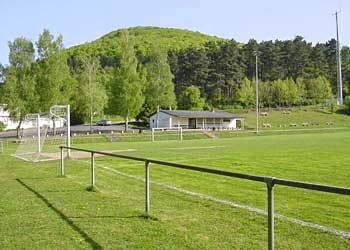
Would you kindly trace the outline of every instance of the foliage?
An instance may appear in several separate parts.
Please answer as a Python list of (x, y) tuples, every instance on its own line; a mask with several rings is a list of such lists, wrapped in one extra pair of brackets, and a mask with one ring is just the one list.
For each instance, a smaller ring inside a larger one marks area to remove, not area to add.
[(34, 112), (38, 106), (38, 97), (35, 92), (36, 84), (32, 75), (33, 64), (34, 60), (34, 50), (32, 42), (22, 37), (20, 37), (9, 43), (10, 52), (9, 57), (10, 65), (4, 71), (5, 77), (3, 89), (4, 94), (3, 99), (7, 105), (11, 113), (10, 115), (15, 119), (20, 120), (17, 130), (17, 136), (19, 136), (19, 130), (25, 115), (28, 113)]
[[(180, 108), (202, 109), (225, 108), (240, 105), (248, 108), (254, 101), (254, 92), (247, 82), (255, 79), (255, 67), (259, 66), (259, 84), (260, 101), (261, 107), (290, 107), (314, 104), (331, 105), (332, 94), (337, 93), (336, 74), (336, 41), (332, 39), (326, 42), (313, 45), (297, 35), (293, 40), (257, 41), (251, 38), (246, 45), (232, 40), (222, 39), (186, 30), (151, 27), (136, 27), (114, 31), (94, 41), (67, 49), (63, 48), (62, 36), (55, 37), (46, 29), (40, 34), (36, 46), (36, 53), (32, 42), (27, 39), (20, 37), (9, 43), (10, 52), (9, 56), (10, 66), (0, 66), (0, 90), (2, 102), (8, 103), (13, 116), (21, 120), (26, 113), (45, 111), (52, 105), (70, 103), (72, 107), (72, 117), (85, 122), (91, 114), (90, 103), (93, 98), (93, 114), (101, 117), (104, 113), (121, 115), (128, 120), (135, 117), (145, 119), (159, 108), (176, 108), (178, 100)], [(341, 49), (343, 70), (343, 94), (348, 96), (350, 80), (350, 48), (345, 46)], [(82, 58), (93, 58), (98, 66), (90, 81), (87, 66)], [(260, 51), (258, 65), (255, 65), (255, 51)]]
[(92, 122), (93, 116), (99, 116), (103, 115), (103, 112), (106, 107), (108, 99), (102, 76), (102, 70), (100, 66), (100, 60), (96, 57), (81, 57), (81, 68), (75, 76), (75, 88), (72, 94), (72, 103), (73, 105), (72, 110), (74, 114), (75, 119), (79, 120), (88, 121)]
[(300, 108), (301, 108), (301, 105), (305, 102), (307, 91), (306, 93), (306, 88), (304, 79), (302, 77), (298, 77), (296, 80), (297, 96), (297, 102)]
[(254, 98), (255, 94), (250, 80), (246, 77), (242, 80), (240, 88), (237, 93), (237, 100), (241, 103), (247, 108), (252, 104), (254, 103)]
[(287, 89), (286, 100), (287, 105), (290, 107), (296, 103), (298, 99), (298, 90), (297, 86), (292, 78), (288, 78), (285, 80)]
[(131, 117), (135, 117), (141, 110), (142, 105), (144, 102), (143, 90), (144, 82), (144, 71), (138, 72), (138, 63), (135, 55), (133, 39), (126, 30), (123, 34), (123, 45), (124, 49), (120, 64), (121, 64), (120, 68), (116, 68), (112, 77), (110, 87), (111, 88), (110, 93), (110, 105), (111, 111), (115, 114), (123, 116), (125, 119), (125, 130), (127, 130), (128, 124), (128, 119)]
[[(291, 40), (264, 41), (259, 43), (252, 38), (247, 44), (240, 44), (235, 41), (216, 38), (184, 30), (168, 29), (153, 27), (137, 27), (126, 29), (129, 33), (133, 35), (135, 44), (135, 52), (140, 63), (148, 69), (147, 83), (154, 86), (154, 73), (149, 74), (150, 61), (156, 56), (157, 52), (154, 48), (160, 48), (161, 52), (168, 52), (168, 63), (173, 76), (175, 94), (178, 100), (183, 91), (190, 86), (195, 86), (199, 87), (201, 95), (205, 100), (205, 106), (221, 107), (236, 105), (243, 102), (237, 99), (237, 93), (241, 86), (243, 77), (253, 80), (255, 76), (255, 51), (260, 50), (258, 65), (259, 69), (259, 77), (261, 81), (261, 104), (269, 107), (280, 106), (287, 106), (322, 103), (324, 105), (329, 96), (328, 87), (317, 85), (325, 82), (318, 77), (324, 77), (329, 81), (332, 92), (336, 94), (336, 43), (333, 38), (325, 43), (318, 43), (314, 46), (309, 42), (305, 41), (303, 37), (297, 36)], [(125, 30), (118, 30), (110, 33), (95, 41), (68, 49), (69, 61), (74, 62), (74, 58), (80, 54), (90, 54), (99, 55), (103, 67), (120, 67), (121, 56), (123, 51), (122, 44), (122, 35)], [(349, 47), (342, 47), (342, 54), (344, 93), (349, 89), (350, 77), (350, 51)], [(146, 98), (141, 117), (154, 111), (154, 103), (149, 107), (147, 98), (150, 94), (145, 92)], [(324, 96), (320, 96), (319, 90), (325, 88)], [(139, 66), (138, 69), (144, 68)], [(74, 63), (70, 65), (74, 67)]]
[(344, 100), (344, 104), (346, 107), (346, 109), (349, 115), (350, 115), (350, 96), (346, 96)]
[(38, 111), (46, 112), (52, 106), (58, 104), (64, 105), (68, 103), (72, 94), (72, 89), (71, 89), (73, 81), (67, 61), (67, 57), (63, 51), (63, 47), (62, 36), (60, 36), (55, 40), (48, 30), (44, 29), (36, 44), (39, 57), (34, 65), (35, 68), (32, 73), (35, 74), (36, 88), (36, 92), (38, 93), (39, 99)]
[(149, 57), (148, 61), (145, 64), (146, 72), (147, 72), (145, 85), (144, 92), (145, 101), (143, 105), (141, 115), (146, 119), (159, 108), (170, 108), (168, 107), (176, 108), (176, 99), (174, 91), (174, 85), (172, 81), (173, 77), (169, 65), (167, 61), (167, 52), (160, 48), (153, 46), (152, 53)]
[(204, 106), (204, 99), (200, 97), (200, 90), (198, 87), (194, 86), (189, 86), (181, 93), (179, 97), (178, 104), (180, 109), (189, 110), (202, 110)]
[(288, 94), (288, 87), (285, 81), (279, 79), (272, 82), (272, 87), (275, 99), (275, 101), (278, 107), (280, 107), (284, 105), (286, 103)]

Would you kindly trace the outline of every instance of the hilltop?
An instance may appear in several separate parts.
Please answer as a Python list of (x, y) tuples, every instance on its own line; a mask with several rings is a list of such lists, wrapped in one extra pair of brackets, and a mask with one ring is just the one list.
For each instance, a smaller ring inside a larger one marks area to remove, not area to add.
[(127, 30), (134, 39), (135, 46), (140, 54), (147, 54), (150, 48), (155, 45), (163, 48), (166, 50), (180, 50), (192, 47), (202, 47), (206, 42), (213, 41), (227, 40), (225, 39), (208, 35), (198, 32), (183, 29), (169, 28), (153, 27), (147, 26), (149, 27), (134, 27), (116, 30), (109, 33), (93, 41), (72, 47), (68, 49), (68, 55), (91, 54), (96, 54), (106, 56), (114, 56), (120, 54), (121, 50), (120, 46), (121, 44), (121, 35), (124, 30)]

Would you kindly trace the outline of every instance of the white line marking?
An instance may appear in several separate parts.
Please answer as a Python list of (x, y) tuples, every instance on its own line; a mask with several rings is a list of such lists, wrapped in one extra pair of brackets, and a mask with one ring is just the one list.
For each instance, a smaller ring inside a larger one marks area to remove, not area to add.
[[(194, 196), (196, 196), (203, 199), (212, 201), (224, 204), (233, 207), (242, 209), (264, 215), (267, 215), (267, 211), (262, 209), (249, 206), (241, 204), (235, 203), (231, 201), (220, 199), (215, 197), (200, 193), (191, 191), (181, 188), (174, 186), (169, 185), (161, 182), (150, 181), (150, 183), (183, 193)], [(350, 232), (341, 230), (327, 226), (305, 221), (298, 219), (275, 213), (275, 218), (276, 218), (304, 226), (313, 228), (317, 229), (337, 235), (346, 239), (350, 239)], [(144, 178), (133, 175), (105, 166), (95, 163), (95, 165), (108, 171), (113, 172), (126, 177), (138, 180), (144, 182), (145, 180)], [(83, 162), (88, 163), (88, 161), (73, 159), (75, 161), (79, 161)]]

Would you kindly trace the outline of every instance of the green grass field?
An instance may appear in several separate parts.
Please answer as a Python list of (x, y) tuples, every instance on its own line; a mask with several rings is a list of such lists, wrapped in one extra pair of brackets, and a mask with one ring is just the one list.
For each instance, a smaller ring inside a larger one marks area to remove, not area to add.
[[(302, 129), (312, 129), (346, 127), (350, 127), (350, 116), (346, 115), (339, 111), (341, 113), (332, 113), (327, 110), (319, 109), (312, 109), (304, 107), (300, 110), (296, 107), (292, 111), (284, 110), (273, 110), (267, 111), (268, 115), (266, 116), (259, 115), (259, 123), (260, 129), (265, 130), (279, 130)], [(240, 114), (246, 117), (246, 126), (251, 129), (253, 129), (256, 127), (255, 112), (243, 112)], [(271, 128), (264, 127), (263, 124), (267, 123), (271, 124)], [(290, 126), (290, 124), (296, 124), (295, 127)]]
[[(165, 184), (207, 195), (234, 203), (266, 210), (266, 186), (260, 183), (159, 166), (151, 164), (151, 180), (158, 183), (151, 183), (151, 220), (144, 217), (144, 183), (139, 179), (144, 177), (144, 163), (109, 157), (96, 157), (96, 192), (87, 192), (90, 182), (89, 158), (65, 160), (66, 177), (60, 178), (60, 162), (27, 163), (9, 156), (16, 146), (10, 144), (0, 156), (1, 197), (0, 210), (2, 217), (0, 225), (0, 249), (26, 248), (31, 249), (89, 249), (93, 248), (120, 249), (267, 249), (267, 219), (265, 215), (176, 191), (161, 185)], [(241, 136), (230, 138), (155, 142), (106, 142), (73, 144), (77, 147), (100, 150), (134, 150), (121, 153), (131, 155), (246, 173), (347, 187), (350, 187), (350, 173), (348, 163), (350, 159), (350, 134), (346, 132), (324, 133), (253, 136)], [(275, 213), (286, 216), (350, 233), (350, 197), (286, 187), (276, 186), (275, 191)], [(331, 233), (276, 218), (275, 225), (276, 249), (350, 249), (350, 240)]]

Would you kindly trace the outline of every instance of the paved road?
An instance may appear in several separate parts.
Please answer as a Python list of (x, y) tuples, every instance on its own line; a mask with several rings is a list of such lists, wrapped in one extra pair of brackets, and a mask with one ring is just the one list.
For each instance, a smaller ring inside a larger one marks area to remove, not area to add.
[[(99, 126), (98, 126), (94, 125), (93, 124), (92, 129), (95, 133), (101, 131), (101, 132), (120, 131), (124, 130), (124, 126), (122, 125)], [(90, 125), (86, 125), (82, 124), (84, 125), (75, 125), (71, 126), (71, 133), (76, 133), (78, 134), (83, 133), (90, 132)], [(8, 131), (4, 132), (0, 132), (0, 138), (15, 137), (16, 137), (16, 131)], [(34, 135), (36, 134), (36, 130), (34, 129), (27, 129), (26, 132), (30, 135)], [(65, 131), (65, 128), (58, 128), (57, 131), (64, 129)], [(132, 130), (134, 129), (130, 129), (128, 130)]]

